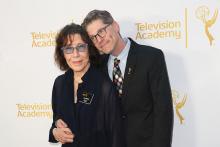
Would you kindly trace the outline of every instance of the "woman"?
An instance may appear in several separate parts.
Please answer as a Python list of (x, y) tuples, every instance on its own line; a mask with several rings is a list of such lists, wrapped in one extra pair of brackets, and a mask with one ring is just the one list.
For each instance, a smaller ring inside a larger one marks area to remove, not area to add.
[[(97, 69), (99, 54), (92, 44), (88, 36), (81, 26), (73, 23), (72, 24), (65, 26), (59, 33), (56, 39), (55, 60), (61, 70), (66, 71), (64, 74), (57, 77), (54, 83), (52, 95), (53, 121), (49, 136), (49, 142), (61, 142), (63, 147), (123, 147), (120, 132), (121, 127), (119, 107), (119, 102), (115, 95), (115, 90), (109, 78), (106, 77)], [(56, 121), (62, 122), (64, 127), (56, 127)]]

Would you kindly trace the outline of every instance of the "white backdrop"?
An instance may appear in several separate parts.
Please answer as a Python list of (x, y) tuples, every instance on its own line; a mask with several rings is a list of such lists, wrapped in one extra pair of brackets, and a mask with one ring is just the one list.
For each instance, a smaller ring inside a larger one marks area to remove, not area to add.
[(0, 27), (0, 110), (0, 147), (46, 147), (57, 146), (47, 142), (48, 138), (48, 131), (52, 121), (51, 117), (52, 113), (50, 104), (52, 87), (55, 77), (61, 73), (55, 65), (53, 60), (54, 48), (54, 37), (59, 29), (70, 22), (81, 23), (88, 12), (94, 9), (105, 9), (111, 12), (120, 25), (122, 35), (131, 37), (140, 43), (154, 46), (160, 48), (164, 51), (168, 69), (173, 95), (175, 115), (173, 142), (173, 147), (219, 147), (220, 143), (219, 139), (220, 133), (220, 119), (219, 115), (220, 111), (220, 65), (220, 0), (214, 0), (147, 0), (132, 1), (124, 0), (107, 0), (109, 1), (97, 0), (90, 1), (82, 0), (77, 1), (71, 0), (40, 0), (36, 1), (24, 0), (0, 0), (0, 16), (1, 20)]

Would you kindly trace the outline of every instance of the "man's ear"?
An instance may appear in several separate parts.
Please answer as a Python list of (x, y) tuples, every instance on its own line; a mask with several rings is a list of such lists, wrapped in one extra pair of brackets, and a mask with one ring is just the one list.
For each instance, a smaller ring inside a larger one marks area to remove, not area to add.
[(119, 33), (120, 32), (120, 28), (118, 23), (115, 21), (113, 21), (112, 26), (113, 27), (115, 31)]

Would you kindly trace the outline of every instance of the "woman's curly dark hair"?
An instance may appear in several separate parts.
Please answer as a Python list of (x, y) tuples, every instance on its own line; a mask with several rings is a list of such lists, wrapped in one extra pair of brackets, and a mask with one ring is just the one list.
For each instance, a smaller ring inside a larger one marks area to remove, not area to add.
[(84, 42), (88, 44), (88, 48), (90, 63), (96, 66), (99, 66), (100, 62), (100, 55), (98, 51), (93, 44), (85, 30), (79, 25), (75, 24), (76, 23), (72, 23), (65, 26), (65, 27), (61, 29), (59, 33), (57, 34), (56, 39), (56, 44), (54, 57), (55, 61), (58, 66), (60, 70), (65, 71), (69, 69), (69, 67), (64, 57), (63, 51), (60, 49), (64, 46), (65, 46), (69, 36), (71, 35), (78, 34), (79, 34)]

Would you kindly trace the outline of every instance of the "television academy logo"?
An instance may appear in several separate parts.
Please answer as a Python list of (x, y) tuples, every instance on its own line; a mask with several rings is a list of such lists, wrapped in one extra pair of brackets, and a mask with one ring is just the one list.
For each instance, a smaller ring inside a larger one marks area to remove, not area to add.
[(180, 124), (183, 124), (184, 119), (185, 120), (183, 116), (180, 112), (180, 108), (181, 109), (183, 108), (185, 104), (187, 99), (187, 95), (186, 93), (183, 95), (178, 92), (179, 91), (173, 90), (172, 91), (172, 95), (173, 103), (175, 107), (175, 111), (178, 118), (179, 118)]
[(210, 14), (210, 11), (208, 7), (206, 6), (201, 6), (197, 8), (196, 11), (196, 17), (200, 20), (201, 20), (204, 26), (206, 36), (208, 37), (209, 43), (211, 47), (214, 39), (213, 35), (209, 32), (209, 28), (211, 28), (216, 22), (218, 15), (218, 10), (217, 8), (211, 18), (208, 18)]

